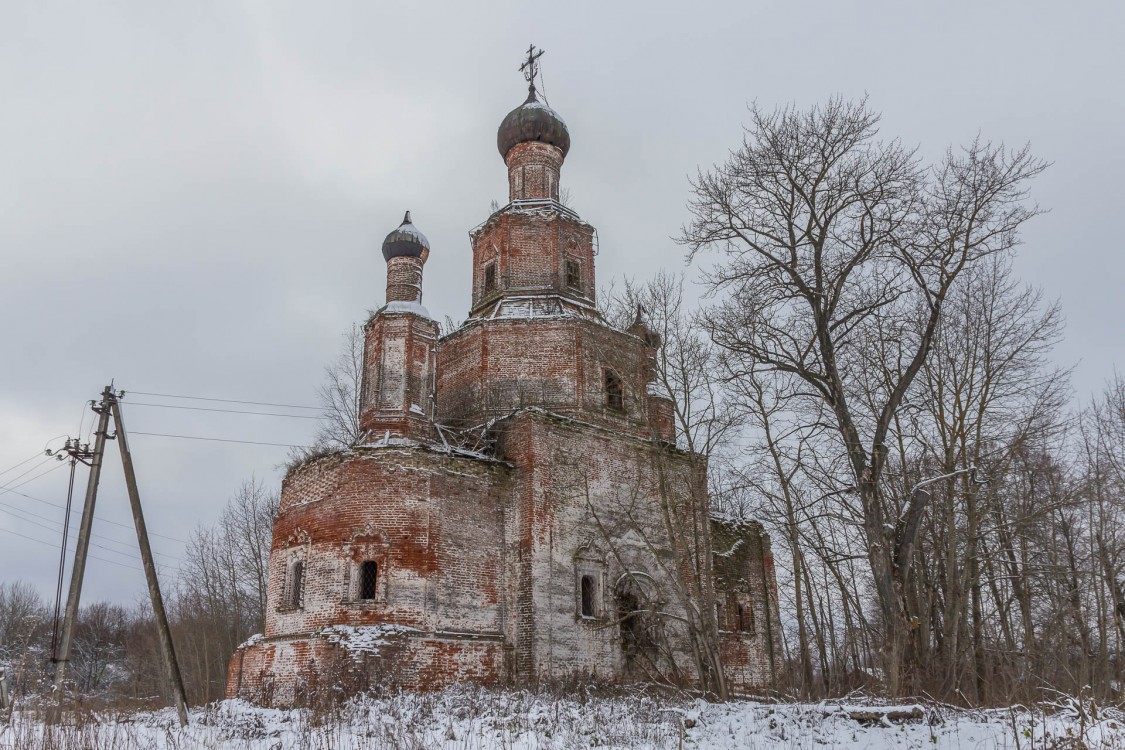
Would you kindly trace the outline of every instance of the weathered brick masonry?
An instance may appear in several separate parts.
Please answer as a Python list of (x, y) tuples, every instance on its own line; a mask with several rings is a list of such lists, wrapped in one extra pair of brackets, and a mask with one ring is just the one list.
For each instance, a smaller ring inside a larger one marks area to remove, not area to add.
[(595, 307), (595, 230), (559, 201), (559, 174), (571, 141), (562, 119), (538, 100), (533, 86), (527, 102), (504, 118), (497, 140), (509, 172), (510, 202), (472, 232), (473, 271), (470, 319), (444, 338), (420, 301), (429, 242), (407, 217), (382, 245), (388, 266), (386, 303), (366, 324), (360, 419), (364, 436), (351, 449), (309, 460), (288, 472), (273, 536), (265, 632), (238, 649), (230, 664), (227, 695), (281, 704), (305, 700), (326, 683), (356, 689), (378, 682), (428, 690), (461, 681), (524, 685), (546, 680), (661, 680), (688, 684), (699, 678), (688, 622), (703, 601), (714, 602), (728, 681), (736, 691), (769, 687), (781, 659), (776, 587), (768, 538), (757, 525), (712, 522), (708, 511), (705, 458), (677, 449), (673, 403), (654, 382), (659, 339), (640, 318), (627, 331), (609, 327)]

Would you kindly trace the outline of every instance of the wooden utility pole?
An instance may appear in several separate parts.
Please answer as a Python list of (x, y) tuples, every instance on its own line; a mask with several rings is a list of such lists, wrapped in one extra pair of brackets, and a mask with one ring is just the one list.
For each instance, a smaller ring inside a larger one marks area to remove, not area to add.
[(188, 721), (186, 695), (164, 607), (141, 505), (133, 464), (119, 402), (115, 395), (110, 394), (110, 404), (130, 502), (151, 602), (159, 633), (162, 657), (167, 677), (181, 725), (186, 725)]
[(88, 553), (97, 492), (103, 460), (110, 415), (109, 403), (113, 398), (112, 386), (106, 386), (103, 390), (101, 403), (93, 408), (100, 416), (95, 436), (95, 442), (79, 531), (61, 636), (56, 659), (54, 682), (56, 692), (57, 706), (61, 705), (64, 693), (66, 674), (79, 607), (85, 567)]
[[(125, 478), (147, 584), (160, 638), (161, 652), (166, 674), (181, 726), (188, 723), (186, 695), (171, 636), (141, 506), (134, 468), (118, 398), (111, 385), (103, 389), (101, 402), (92, 408), (100, 415), (90, 467), (90, 473), (79, 532), (67, 603), (56, 661), (55, 684), (57, 695), (55, 719), (60, 715), (67, 669), (77, 618), (94, 513), (97, 492), (107, 439), (118, 440)], [(111, 415), (115, 426), (115, 434), (112, 438), (107, 434)]]

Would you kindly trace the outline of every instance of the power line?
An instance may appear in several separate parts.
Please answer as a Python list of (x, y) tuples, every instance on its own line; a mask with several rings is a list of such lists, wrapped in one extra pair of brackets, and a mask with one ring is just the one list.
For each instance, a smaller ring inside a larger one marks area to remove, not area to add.
[(298, 415), (241, 410), (224, 409), (175, 405), (158, 404), (126, 401), (129, 406), (138, 406), (200, 411), (224, 413), (243, 414), (317, 420), (322, 418), (320, 416), (302, 415)]
[(13, 486), (13, 483), (20, 479), (22, 477), (40, 468), (52, 460), (52, 457), (43, 455), (43, 460), (39, 463), (34, 465), (20, 474), (8, 480), (6, 484), (0, 487), (0, 489), (9, 486)]
[[(76, 456), (79, 451), (83, 452), (80, 447), (68, 445), (68, 452), (71, 456), (66, 505), (62, 527), (59, 560), (56, 579), (56, 589), (52, 614), (52, 625), (51, 652), (52, 658), (57, 658), (57, 651), (65, 570), (65, 562), (67, 549), (77, 462)], [(79, 435), (82, 427), (80, 422)]]
[(146, 432), (130, 431), (130, 435), (138, 435), (157, 436), (170, 438), (187, 439), (220, 442), (283, 447), (300, 448), (310, 448), (313, 446), (308, 446), (293, 444), (285, 444), (265, 442), (217, 438), (213, 437), (191, 436)]
[(322, 407), (264, 402), (217, 398), (183, 395), (158, 393), (135, 391), (125, 391), (126, 395), (132, 394), (159, 397), (231, 403), (287, 408), (306, 409), (319, 411), (323, 411)]
[[(62, 531), (29, 519), (7, 510), (0, 508), (0, 513), (6, 513), (22, 521), (57, 534), (61, 535)], [(91, 541), (90, 545), (114, 554), (119, 554), (132, 560), (139, 561), (140, 559), (138, 555), (132, 554), (105, 546)], [(179, 558), (174, 558), (176, 562), (180, 562)]]
[[(45, 516), (34, 513), (25, 509), (2, 502), (0, 502), (0, 512), (4, 512), (31, 523), (36, 523), (13, 512), (17, 511), (22, 514), (36, 518), (58, 526), (64, 525), (60, 522)], [(102, 535), (98, 534), (91, 534), (95, 537), (110, 543), (118, 544), (124, 546), (131, 546), (130, 542), (126, 542)], [(182, 563), (182, 560), (176, 556), (161, 552), (155, 552), (153, 553)], [(57, 529), (52, 529), (49, 530), (59, 533)], [(77, 516), (77, 511), (72, 513)], [(7, 508), (11, 510), (3, 510)]]
[[(64, 467), (65, 464), (59, 463), (50, 469), (22, 482), (18, 484), (11, 484), (0, 487), (0, 495), (9, 492), (13, 492), (15, 488), (23, 486), (57, 470)], [(40, 468), (43, 464), (39, 464), (33, 468)]]
[[(47, 505), (65, 510), (64, 506), (19, 492), (13, 492), (13, 494)], [(108, 519), (101, 516), (95, 515), (94, 518), (105, 523), (128, 529), (132, 529), (135, 527)], [(189, 544), (189, 541), (149, 531), (149, 535), (159, 537), (183, 544)], [(80, 515), (76, 509), (71, 515)]]
[[(5, 528), (0, 527), (0, 532), (8, 533), (18, 537), (56, 548), (57, 544), (51, 542), (47, 542), (37, 538), (28, 536)], [(116, 561), (89, 555), (90, 558), (136, 571), (143, 572), (141, 569)]]
[(16, 469), (33, 460), (37, 457), (41, 457), (45, 455), (42, 451), (40, 451), (28, 458), (0, 472), (0, 476)]

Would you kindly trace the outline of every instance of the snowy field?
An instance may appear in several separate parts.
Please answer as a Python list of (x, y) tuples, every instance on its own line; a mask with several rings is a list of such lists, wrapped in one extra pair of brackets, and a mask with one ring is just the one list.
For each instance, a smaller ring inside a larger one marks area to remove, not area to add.
[[(970, 712), (937, 706), (918, 706), (919, 719), (898, 723), (874, 718), (860, 722), (850, 716), (860, 706), (836, 704), (770, 704), (746, 701), (718, 704), (646, 694), (605, 697), (572, 696), (563, 698), (519, 692), (460, 688), (429, 695), (407, 694), (355, 701), (332, 713), (257, 708), (241, 701), (227, 701), (192, 711), (190, 726), (180, 729), (171, 710), (100, 717), (69, 726), (45, 727), (30, 710), (16, 711), (9, 726), (0, 728), (0, 747), (61, 750), (107, 750), (215, 748), (249, 750), (346, 750), (363, 748), (487, 750), (530, 750), (562, 748), (717, 748), (1020, 748), (1125, 748), (1125, 713), (1112, 709), (1093, 710), (1068, 701), (1044, 710), (1014, 709)], [(880, 713), (872, 706), (861, 706), (864, 712)]]

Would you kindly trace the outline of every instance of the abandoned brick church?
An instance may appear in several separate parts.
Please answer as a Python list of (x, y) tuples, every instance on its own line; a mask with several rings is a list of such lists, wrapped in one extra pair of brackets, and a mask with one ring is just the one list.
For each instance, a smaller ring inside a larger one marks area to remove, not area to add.
[(529, 97), (499, 125), (497, 144), (508, 170), (510, 201), (472, 232), (472, 302), (467, 321), (444, 337), (422, 303), (423, 268), (432, 248), (408, 215), (381, 245), (387, 268), (386, 303), (366, 322), (360, 420), (363, 436), (351, 449), (312, 458), (293, 468), (284, 481), (270, 558), (265, 632), (240, 647), (230, 661), (227, 694), (277, 704), (293, 703), (325, 680), (431, 689), (465, 681), (502, 685), (581, 680), (695, 683), (708, 663), (705, 652), (719, 650), (727, 683), (734, 692), (769, 688), (781, 660), (776, 586), (769, 540), (757, 524), (713, 521), (710, 516), (705, 457), (678, 450), (674, 402), (656, 378), (660, 338), (639, 317), (626, 331), (607, 325), (595, 304), (596, 230), (559, 201), (560, 170), (571, 144), (567, 125), (537, 96), (532, 75)]

